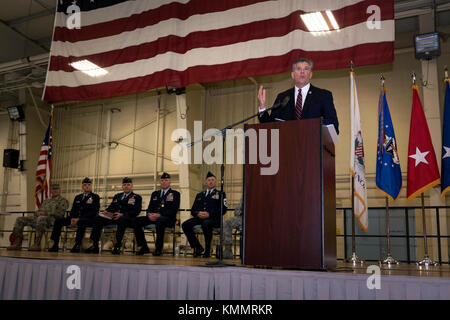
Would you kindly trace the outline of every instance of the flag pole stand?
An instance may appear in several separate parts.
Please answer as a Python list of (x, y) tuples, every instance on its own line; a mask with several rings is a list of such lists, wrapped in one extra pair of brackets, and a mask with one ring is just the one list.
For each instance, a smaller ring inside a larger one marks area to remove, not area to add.
[(355, 224), (354, 205), (354, 177), (352, 174), (352, 197), (351, 195), (352, 203), (352, 256), (346, 261), (348, 262), (355, 266), (358, 264), (364, 264), (364, 261), (357, 256), (356, 253), (356, 249), (355, 230)]
[(423, 260), (422, 260), (416, 264), (419, 266), (425, 266), (426, 268), (430, 266), (438, 266), (438, 263), (430, 259), (429, 255), (428, 254), (428, 246), (427, 241), (426, 224), (425, 214), (424, 201), (424, 195), (423, 193), (421, 194), (422, 210), (423, 227), (424, 241), (424, 250), (425, 248), (424, 256)]
[(389, 267), (394, 264), (399, 265), (400, 263), (395, 259), (391, 256), (391, 251), (390, 234), (390, 230), (389, 211), (389, 204), (388, 197), (386, 197), (386, 224), (387, 244), (387, 256), (382, 262), (381, 260), (381, 264), (385, 264)]

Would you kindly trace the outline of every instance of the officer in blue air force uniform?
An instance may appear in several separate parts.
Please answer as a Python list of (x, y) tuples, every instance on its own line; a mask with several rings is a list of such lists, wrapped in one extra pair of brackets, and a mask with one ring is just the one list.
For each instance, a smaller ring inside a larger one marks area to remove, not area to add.
[(71, 211), (68, 217), (60, 217), (55, 220), (51, 238), (54, 242), (53, 247), (48, 250), (51, 252), (57, 252), (60, 238), (61, 230), (63, 226), (77, 226), (77, 229), (74, 247), (71, 250), (71, 252), (80, 252), (81, 244), (86, 228), (92, 226), (95, 218), (99, 212), (100, 204), (100, 199), (99, 195), (92, 192), (92, 181), (87, 177), (83, 179), (82, 184), (83, 193), (77, 195), (74, 199)]
[(103, 227), (110, 224), (117, 224), (116, 238), (116, 242), (112, 251), (112, 254), (120, 254), (121, 245), (124, 234), (127, 227), (131, 228), (134, 219), (140, 214), (142, 207), (142, 197), (132, 191), (133, 187), (132, 180), (126, 176), (122, 182), (122, 188), (123, 192), (116, 194), (113, 198), (113, 200), (109, 207), (95, 218), (92, 232), (90, 237), (93, 242), (92, 246), (85, 250), (86, 253), (99, 253), (98, 243), (100, 238)]
[(150, 199), (149, 205), (146, 211), (147, 215), (143, 217), (139, 217), (134, 220), (133, 226), (137, 244), (141, 249), (135, 254), (142, 255), (150, 252), (146, 242), (143, 227), (150, 224), (155, 224), (156, 228), (156, 237), (155, 250), (153, 253), (154, 256), (159, 256), (162, 254), (164, 241), (165, 227), (174, 227), (176, 221), (176, 217), (180, 204), (180, 193), (177, 191), (170, 188), (171, 178), (169, 174), (164, 172), (160, 179), (160, 185), (161, 189), (153, 192)]
[[(191, 211), (192, 218), (186, 221), (182, 224), (182, 228), (192, 248), (194, 248), (194, 257), (198, 257), (205, 251), (203, 257), (210, 257), (211, 251), (211, 244), (213, 229), (220, 227), (220, 219), (221, 205), (223, 209), (222, 214), (225, 214), (227, 210), (225, 193), (221, 196), (220, 191), (216, 190), (216, 177), (210, 172), (207, 173), (205, 183), (207, 190), (197, 194), (193, 205)], [(201, 245), (195, 235), (193, 229), (194, 225), (201, 225), (205, 239), (205, 250)]]

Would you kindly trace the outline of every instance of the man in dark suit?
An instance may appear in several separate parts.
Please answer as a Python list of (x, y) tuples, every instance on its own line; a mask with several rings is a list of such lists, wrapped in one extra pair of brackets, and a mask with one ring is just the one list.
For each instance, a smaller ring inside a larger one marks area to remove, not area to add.
[(150, 224), (156, 224), (156, 237), (155, 250), (153, 253), (154, 256), (159, 256), (162, 254), (164, 241), (165, 227), (174, 227), (176, 221), (176, 217), (180, 204), (180, 193), (177, 191), (170, 188), (171, 180), (169, 174), (164, 172), (160, 179), (160, 185), (161, 189), (153, 192), (151, 196), (149, 205), (146, 211), (147, 215), (143, 217), (139, 217), (134, 220), (133, 227), (136, 238), (137, 245), (142, 248), (135, 254), (142, 255), (150, 252), (146, 242), (143, 227)]
[(324, 124), (333, 124), (338, 134), (339, 125), (337, 116), (333, 101), (332, 93), (328, 90), (317, 88), (310, 84), (310, 80), (312, 76), (313, 62), (307, 59), (301, 58), (294, 62), (291, 74), (291, 76), (295, 83), (295, 86), (279, 94), (275, 100), (274, 105), (279, 105), (279, 107), (272, 110), (270, 115), (265, 111), (266, 95), (265, 89), (261, 86), (258, 92), (259, 110), (259, 122), (263, 122), (298, 120), (324, 117)]
[[(205, 183), (207, 190), (197, 194), (193, 205), (191, 211), (192, 218), (186, 221), (182, 224), (182, 228), (192, 248), (194, 248), (194, 257), (198, 257), (205, 251), (203, 257), (207, 258), (210, 257), (211, 251), (211, 244), (213, 229), (215, 227), (220, 227), (220, 219), (221, 205), (222, 207), (222, 214), (225, 214), (227, 210), (225, 193), (221, 196), (220, 191), (215, 189), (216, 183), (216, 177), (210, 172), (208, 172)], [(201, 245), (195, 235), (193, 228), (196, 225), (201, 225), (205, 239), (205, 250)]]
[(72, 208), (68, 217), (64, 217), (56, 218), (52, 231), (51, 238), (54, 242), (53, 246), (48, 250), (51, 252), (57, 252), (58, 250), (60, 235), (63, 226), (77, 226), (77, 229), (74, 247), (71, 250), (71, 252), (80, 252), (81, 243), (85, 232), (86, 228), (92, 226), (94, 219), (97, 215), (100, 207), (100, 199), (98, 194), (92, 193), (92, 181), (87, 177), (83, 179), (82, 184), (83, 193), (76, 196), (73, 202)]
[(127, 227), (132, 227), (133, 219), (137, 217), (140, 213), (142, 208), (142, 197), (132, 191), (133, 187), (132, 180), (126, 176), (122, 182), (122, 186), (123, 192), (116, 194), (113, 198), (113, 200), (109, 207), (95, 218), (92, 232), (90, 237), (93, 242), (92, 246), (85, 250), (86, 253), (99, 253), (98, 243), (104, 226), (112, 224), (117, 224), (116, 238), (116, 242), (112, 251), (112, 254), (120, 254), (121, 245), (124, 234)]

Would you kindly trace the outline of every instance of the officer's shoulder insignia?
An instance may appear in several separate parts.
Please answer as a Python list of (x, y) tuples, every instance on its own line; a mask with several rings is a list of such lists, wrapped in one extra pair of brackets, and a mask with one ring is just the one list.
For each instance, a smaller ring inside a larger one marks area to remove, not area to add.
[(225, 198), (224, 197), (223, 203), (225, 207), (228, 207), (227, 199)]

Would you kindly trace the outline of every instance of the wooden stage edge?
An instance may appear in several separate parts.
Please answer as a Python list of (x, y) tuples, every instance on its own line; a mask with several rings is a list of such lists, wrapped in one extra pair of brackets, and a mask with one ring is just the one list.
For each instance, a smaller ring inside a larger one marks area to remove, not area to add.
[[(149, 254), (140, 257), (130, 253), (126, 253), (119, 255), (113, 255), (107, 251), (100, 254), (92, 254), (63, 252), (53, 253), (45, 251), (37, 252), (30, 252), (25, 249), (21, 251), (9, 251), (5, 249), (0, 249), (0, 257), (27, 259), (54, 260), (63, 260), (80, 261), (98, 263), (110, 263), (133, 264), (182, 266), (199, 267), (205, 267), (207, 262), (214, 262), (219, 260), (212, 258), (193, 258), (191, 255), (186, 257), (182, 255), (175, 257), (169, 254), (156, 257)], [(386, 265), (381, 265), (376, 262), (368, 262), (354, 266), (352, 264), (343, 262), (338, 260), (336, 269), (328, 271), (325, 273), (368, 274), (367, 269), (370, 265), (376, 265), (380, 267), (381, 275), (386, 276), (405, 276), (422, 277), (445, 278), (450, 278), (450, 265), (445, 265), (436, 266), (426, 268), (417, 266), (414, 264), (407, 264), (393, 265), (389, 267)], [(294, 271), (298, 269), (269, 268), (242, 265), (239, 259), (227, 259), (223, 262), (234, 263), (235, 267), (265, 269)]]

